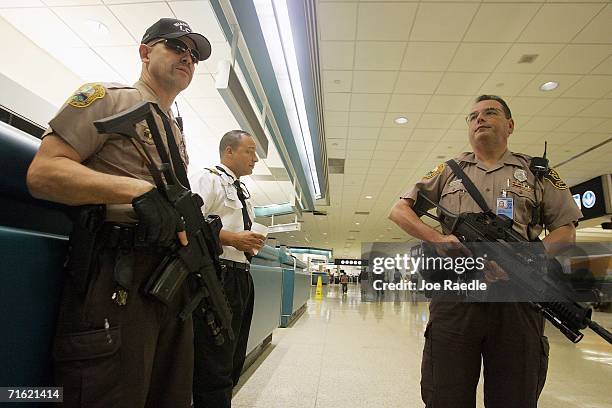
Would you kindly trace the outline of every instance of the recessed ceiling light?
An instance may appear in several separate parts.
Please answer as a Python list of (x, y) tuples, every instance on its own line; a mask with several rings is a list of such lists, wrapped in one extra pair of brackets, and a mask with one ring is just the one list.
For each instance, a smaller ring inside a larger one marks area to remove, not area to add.
[(370, 195), (366, 195), (365, 198), (368, 199), (372, 199), (372, 196)]
[(107, 35), (111, 32), (110, 31), (107, 26), (103, 23), (97, 20), (93, 19), (86, 19), (83, 23), (88, 29), (94, 33), (95, 33), (103, 35)]
[(554, 81), (544, 82), (540, 87), (540, 90), (543, 91), (551, 91), (555, 89), (559, 86), (559, 83)]
[(325, 232), (323, 232), (323, 235), (327, 235), (327, 233)]
[(396, 124), (404, 124), (408, 123), (408, 118), (401, 116), (402, 117), (398, 117), (394, 120)]
[(289, 236), (292, 238), (295, 238), (295, 236), (293, 235)]
[(357, 225), (360, 225), (360, 223), (358, 222), (354, 223)]

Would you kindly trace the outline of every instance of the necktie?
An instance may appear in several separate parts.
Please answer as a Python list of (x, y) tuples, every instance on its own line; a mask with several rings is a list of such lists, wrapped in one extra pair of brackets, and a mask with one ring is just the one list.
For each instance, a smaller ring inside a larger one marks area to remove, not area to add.
[[(249, 216), (247, 208), (246, 199), (239, 180), (237, 178), (233, 184), (236, 188), (238, 197), (242, 205), (242, 211), (244, 230), (250, 230), (252, 223)], [(251, 254), (245, 251), (245, 255), (250, 264), (252, 258)]]

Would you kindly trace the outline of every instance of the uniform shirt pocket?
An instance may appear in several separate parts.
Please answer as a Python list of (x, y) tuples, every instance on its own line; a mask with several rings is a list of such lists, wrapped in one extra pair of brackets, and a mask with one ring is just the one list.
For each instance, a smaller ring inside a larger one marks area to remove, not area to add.
[(240, 201), (239, 201), (237, 197), (234, 199), (230, 198), (226, 196), (224, 202), (226, 207), (233, 209), (242, 209), (242, 205)]
[(528, 190), (514, 186), (507, 189), (508, 193), (507, 197), (513, 198), (514, 216), (514, 221), (520, 225), (528, 225), (532, 219), (532, 212), (536, 205), (535, 193), (533, 189)]
[(451, 212), (458, 213), (462, 211), (462, 202), (464, 202), (464, 195), (466, 194), (464, 186), (460, 183), (452, 185), (450, 184), (445, 186), (442, 191), (439, 204), (444, 207)]

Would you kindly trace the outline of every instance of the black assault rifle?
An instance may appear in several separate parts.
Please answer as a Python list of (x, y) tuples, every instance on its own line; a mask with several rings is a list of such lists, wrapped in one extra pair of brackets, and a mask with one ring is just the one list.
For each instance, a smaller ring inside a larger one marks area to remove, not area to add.
[[(99, 133), (115, 133), (129, 138), (147, 164), (156, 184), (157, 189), (171, 204), (183, 218), (188, 241), (188, 246), (182, 246), (177, 243), (154, 274), (145, 289), (148, 294), (167, 304), (173, 299), (190, 273), (198, 288), (190, 304), (178, 315), (183, 321), (197, 308), (210, 330), (216, 345), (224, 343), (222, 331), (226, 331), (230, 339), (235, 339), (231, 326), (232, 314), (220, 280), (221, 267), (218, 257), (222, 250), (218, 238), (221, 221), (217, 216), (204, 218), (201, 209), (203, 202), (200, 196), (191, 192), (178, 181), (160, 134), (152, 109), (152, 102), (142, 102), (124, 112), (93, 122)], [(145, 121), (151, 133), (161, 160), (161, 167), (156, 167), (152, 158), (139, 139), (134, 125)], [(169, 133), (168, 138), (175, 136)]]
[[(509, 244), (529, 242), (512, 228), (513, 221), (506, 217), (497, 215), (490, 211), (481, 213), (466, 213), (454, 214), (419, 192), (413, 209), (419, 217), (426, 216), (439, 222), (445, 233), (455, 235), (472, 253), (477, 246), (471, 243), (478, 243), (477, 252), (486, 253), (490, 260), (494, 260), (508, 275), (510, 281), (535, 301), (530, 302), (533, 307), (542, 312), (544, 316), (570, 340), (576, 344), (584, 337), (580, 330), (588, 327), (612, 345), (612, 334), (597, 323), (591, 320), (592, 310), (574, 301), (569, 291), (548, 274), (540, 272), (532, 251), (521, 251), (521, 245), (513, 245)], [(438, 218), (427, 211), (435, 206), (438, 210)], [(551, 298), (555, 301), (538, 300)]]

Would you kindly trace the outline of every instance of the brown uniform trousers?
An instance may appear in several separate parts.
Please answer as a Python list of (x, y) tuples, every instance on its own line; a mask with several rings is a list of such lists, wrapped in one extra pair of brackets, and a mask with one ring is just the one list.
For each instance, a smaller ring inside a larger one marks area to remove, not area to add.
[(124, 259), (133, 262), (134, 281), (125, 306), (120, 306), (111, 299), (115, 288), (113, 274), (117, 252), (122, 249), (104, 248), (99, 254), (86, 294), (79, 294), (75, 288), (73, 279), (68, 277), (65, 284), (53, 352), (57, 385), (64, 386), (64, 407), (106, 408), (169, 407), (178, 408), (191, 406), (190, 395), (193, 370), (193, 332), (191, 316), (182, 323), (177, 317), (185, 303), (188, 288), (168, 306), (141, 294), (140, 290), (164, 255), (156, 250), (144, 249), (135, 250)]
[(536, 408), (538, 398), (545, 383), (548, 361), (548, 340), (543, 334), (544, 324), (542, 315), (525, 303), (462, 303), (433, 301), (430, 305), (430, 318), (426, 330), (421, 372), (421, 387), (422, 397), (428, 408), (474, 408), (476, 404), (476, 391), (481, 369), (481, 357), (484, 364), (484, 400), (487, 408)]

